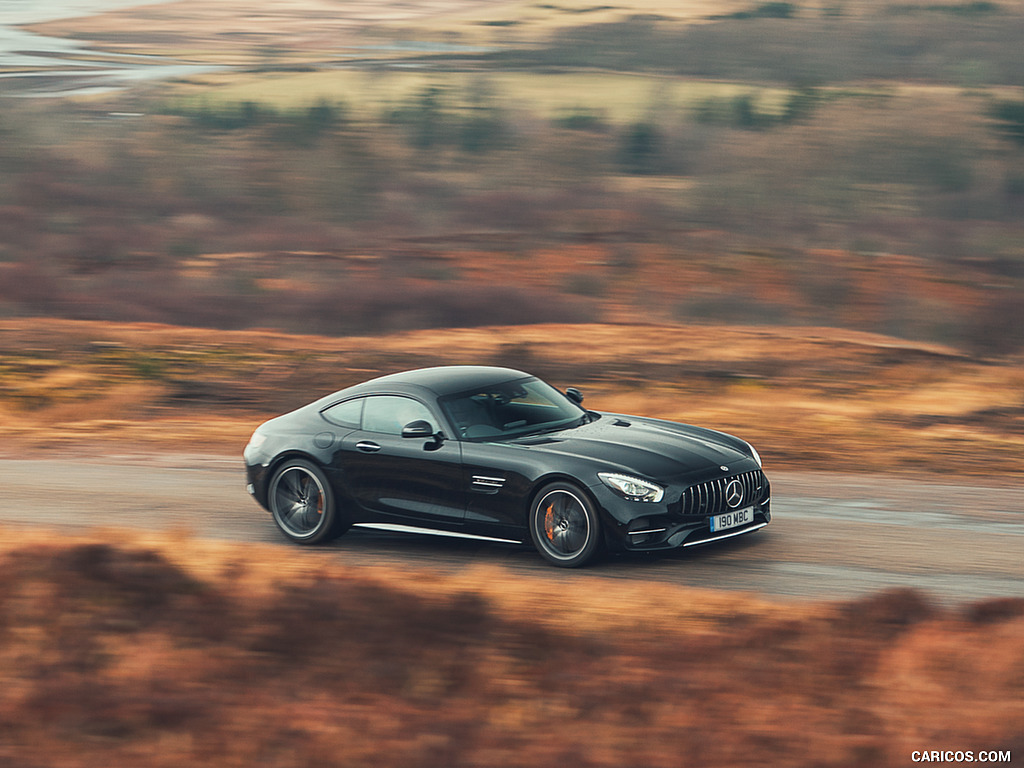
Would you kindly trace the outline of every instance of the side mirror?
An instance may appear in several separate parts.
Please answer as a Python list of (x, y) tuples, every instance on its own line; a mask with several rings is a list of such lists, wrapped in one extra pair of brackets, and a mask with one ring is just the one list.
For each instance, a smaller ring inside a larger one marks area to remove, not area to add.
[(403, 438), (422, 439), (427, 439), (435, 437), (434, 427), (427, 420), (416, 420), (405, 425), (402, 430), (401, 435)]
[(584, 399), (582, 392), (578, 389), (574, 387), (567, 388), (565, 393), (568, 398), (577, 405), (581, 405)]
[(423, 447), (425, 451), (434, 451), (438, 450), (443, 446), (445, 439), (444, 433), (440, 430), (436, 431), (434, 427), (427, 420), (416, 420), (405, 425), (402, 430), (401, 434), (402, 438), (422, 439), (427, 441)]

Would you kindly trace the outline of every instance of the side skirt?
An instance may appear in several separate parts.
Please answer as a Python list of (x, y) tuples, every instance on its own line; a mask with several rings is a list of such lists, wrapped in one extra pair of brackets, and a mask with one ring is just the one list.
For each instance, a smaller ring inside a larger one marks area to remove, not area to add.
[(499, 543), (522, 544), (520, 540), (500, 538), (457, 532), (453, 532), (398, 524), (382, 523), (355, 523), (352, 527), (364, 528), (390, 532), (421, 534)]

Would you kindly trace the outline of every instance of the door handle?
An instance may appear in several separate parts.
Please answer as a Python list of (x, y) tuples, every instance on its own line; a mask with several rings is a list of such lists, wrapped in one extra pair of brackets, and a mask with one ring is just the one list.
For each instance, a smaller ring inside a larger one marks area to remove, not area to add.
[(381, 450), (381, 445), (371, 441), (361, 441), (356, 444), (356, 448), (362, 452), (371, 453), (377, 452)]

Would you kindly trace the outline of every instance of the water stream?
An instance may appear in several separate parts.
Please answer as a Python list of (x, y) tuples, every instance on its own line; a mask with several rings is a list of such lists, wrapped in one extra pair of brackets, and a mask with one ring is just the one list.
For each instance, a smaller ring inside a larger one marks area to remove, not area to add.
[(0, 96), (63, 96), (105, 92), (120, 89), (139, 82), (178, 77), (222, 69), (214, 66), (192, 64), (162, 57), (111, 53), (91, 49), (87, 43), (37, 34), (27, 30), (23, 26), (57, 19), (80, 17), (118, 9), (165, 2), (169, 0), (0, 0)]

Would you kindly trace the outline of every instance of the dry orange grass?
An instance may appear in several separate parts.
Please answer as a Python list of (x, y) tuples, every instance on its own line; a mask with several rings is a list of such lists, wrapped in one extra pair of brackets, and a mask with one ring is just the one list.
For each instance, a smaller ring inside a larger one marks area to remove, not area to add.
[(329, 392), (386, 372), (440, 364), (501, 364), (537, 373), (559, 386), (582, 385), (592, 408), (696, 423), (736, 433), (755, 443), (770, 465), (826, 469), (917, 470), (998, 475), (1024, 470), (1024, 364), (1018, 357), (984, 362), (945, 346), (827, 328), (658, 325), (547, 325), (418, 331), (379, 336), (336, 338), (292, 335), (271, 331), (232, 332), (146, 324), (111, 324), (37, 319), (0, 321), (0, 434), (8, 440), (8, 452), (88, 446), (109, 441), (141, 447), (237, 454), (257, 423)]
[(1001, 599), (955, 609), (938, 608), (917, 592), (890, 592), (848, 603), (777, 603), (740, 595), (618, 582), (577, 574), (508, 578), (498, 567), (452, 575), (341, 566), (320, 553), (301, 557), (276, 547), (242, 546), (114, 531), (67, 537), (21, 529), (8, 532), (0, 549), (0, 761), (13, 767), (314, 765), (513, 766), (895, 766), (906, 765), (914, 749), (939, 748), (1021, 750), (1024, 714), (1019, 688), (1024, 668), (1024, 601)]

